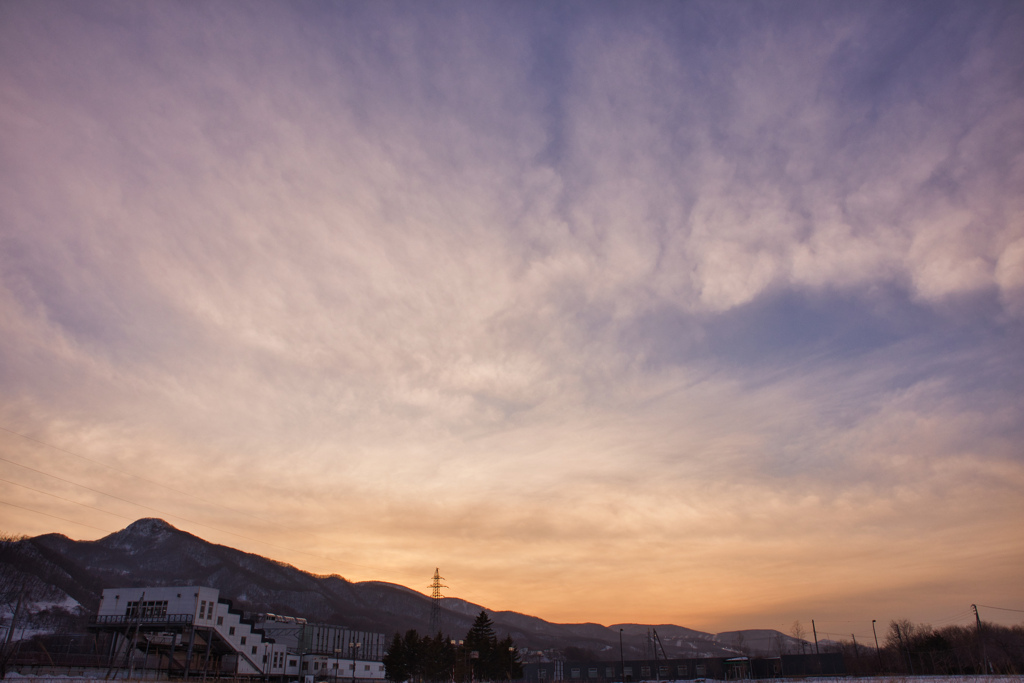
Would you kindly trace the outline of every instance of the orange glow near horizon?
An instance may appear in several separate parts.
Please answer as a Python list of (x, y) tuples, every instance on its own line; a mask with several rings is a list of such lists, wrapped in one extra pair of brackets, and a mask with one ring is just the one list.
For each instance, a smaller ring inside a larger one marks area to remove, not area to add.
[[(197, 536), (324, 574), (394, 582), (424, 592), (439, 566), (457, 595), (492, 610), (515, 610), (555, 621), (671, 623), (710, 631), (883, 621), (957, 622), (971, 603), (1024, 609), (1024, 221), (1020, 13), (1000, 4), (906, 6), (879, 25), (878, 7), (813, 3), (738, 13), (739, 3), (626, 3), (292, 4), (137, 3), (127, 7), (41, 0), (0, 9), (0, 530), (96, 539), (144, 517), (159, 517)], [(989, 611), (985, 618), (1015, 624), (1018, 613)]]

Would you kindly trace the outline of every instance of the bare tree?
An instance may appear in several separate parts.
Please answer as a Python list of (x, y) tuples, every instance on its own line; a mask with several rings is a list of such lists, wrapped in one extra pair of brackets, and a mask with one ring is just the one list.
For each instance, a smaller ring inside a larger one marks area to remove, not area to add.
[(885, 642), (885, 647), (897, 650), (905, 650), (916, 637), (923, 632), (932, 630), (930, 626), (915, 624), (907, 619), (890, 620), (889, 628), (886, 635)]
[(777, 653), (780, 657), (788, 652), (788, 648), (785, 642), (785, 635), (777, 631), (773, 638), (775, 647)]
[(795, 620), (792, 625), (790, 632), (792, 636), (800, 642), (801, 653), (805, 653), (806, 639), (807, 632), (802, 626), (799, 620)]
[(14, 650), (12, 644), (17, 627), (36, 610), (37, 603), (59, 599), (62, 592), (39, 577), (33, 555), (37, 553), (28, 538), (0, 534), (0, 610), (11, 615), (6, 627), (6, 631), (0, 643), (0, 677), (6, 674), (6, 666)]

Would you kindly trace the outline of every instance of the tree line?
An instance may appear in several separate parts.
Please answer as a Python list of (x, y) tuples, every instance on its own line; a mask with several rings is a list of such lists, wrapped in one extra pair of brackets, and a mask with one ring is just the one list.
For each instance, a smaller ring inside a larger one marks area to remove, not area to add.
[(935, 628), (928, 624), (914, 623), (906, 619), (891, 620), (878, 647), (873, 643), (858, 642), (854, 639), (830, 643), (828, 647), (822, 646), (820, 651), (841, 652), (848, 672), (860, 675), (883, 674), (932, 675), (1024, 674), (1024, 625), (1004, 626), (981, 621), (972, 626), (953, 625)]
[(0, 679), (6, 675), (8, 666), (13, 660), (22, 644), (16, 633), (41, 628), (53, 630), (84, 627), (84, 616), (80, 613), (72, 613), (67, 610), (52, 605), (40, 611), (39, 604), (60, 600), (64, 593), (54, 585), (55, 579), (52, 571), (47, 570), (47, 563), (28, 537), (0, 534), (0, 616), (0, 670)]
[(409, 630), (403, 635), (396, 633), (384, 657), (386, 679), (395, 683), (409, 681), (416, 683), (491, 681), (513, 680), (522, 677), (522, 667), (517, 648), (510, 635), (499, 641), (486, 611), (481, 611), (463, 640), (457, 641), (439, 632), (434, 637), (428, 636), (421, 637), (415, 630)]

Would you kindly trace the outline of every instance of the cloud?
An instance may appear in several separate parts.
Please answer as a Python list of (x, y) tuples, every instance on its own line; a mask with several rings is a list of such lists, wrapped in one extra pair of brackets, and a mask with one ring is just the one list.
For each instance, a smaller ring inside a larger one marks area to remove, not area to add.
[[(638, 572), (683, 586), (702, 579), (713, 596), (750, 581), (734, 613), (765, 614), (794, 598), (794, 564), (822, 554), (820, 600), (831, 580), (851, 599), (882, 591), (856, 569), (872, 562), (906, 585), (951, 581), (934, 559), (967, 538), (964, 556), (1000, 547), (992, 575), (1018, 550), (1003, 519), (1018, 506), (1021, 248), (1018, 10), (1008, 5), (915, 9), (736, 6), (445, 6), (426, 11), (381, 4), (260, 6), (258, 11), (179, 4), (79, 7), (56, 3), (5, 9), (1, 43), (0, 231), (1, 425), (115, 467), (97, 470), (7, 435), (19, 463), (41, 462), (108, 493), (140, 486), (131, 475), (153, 472), (199, 500), (156, 487), (151, 507), (225, 543), (263, 543), (258, 552), (361, 578), (413, 580), (418, 564), (452, 563), (492, 606), (570, 615), (580, 596), (551, 589), (573, 575), (583, 594)], [(637, 610), (685, 620), (684, 599), (667, 606), (654, 577), (636, 599)], [(63, 484), (62, 492), (130, 516), (139, 508)], [(532, 603), (501, 588), (496, 566), (531, 582)], [(624, 595), (579, 618), (629, 620)], [(267, 512), (285, 527), (306, 529), (302, 550), (261, 518)], [(14, 488), (27, 507), (59, 512), (63, 503)], [(81, 518), (102, 527), (117, 522), (91, 511)], [(751, 552), (760, 557), (761, 575), (749, 574)], [(711, 600), (693, 613), (713, 621)], [(25, 514), (25, 529), (51, 528)]]

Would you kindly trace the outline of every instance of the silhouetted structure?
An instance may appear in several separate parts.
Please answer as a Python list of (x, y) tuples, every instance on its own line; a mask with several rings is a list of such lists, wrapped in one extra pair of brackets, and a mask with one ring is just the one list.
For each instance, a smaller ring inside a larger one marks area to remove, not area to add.
[(525, 664), (523, 679), (529, 683), (549, 683), (555, 681), (586, 683), (607, 683), (639, 681), (657, 681), (707, 679), (728, 680), (751, 678), (769, 679), (773, 678), (824, 675), (845, 675), (846, 671), (842, 655), (838, 653), (791, 654), (774, 657), (718, 657), (683, 659), (607, 661), (559, 661)]

